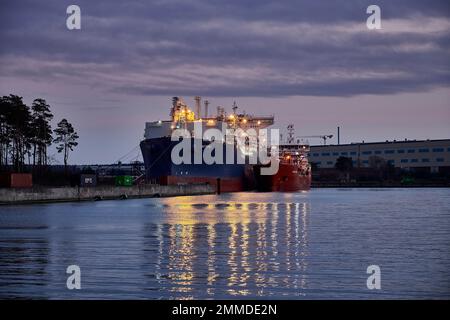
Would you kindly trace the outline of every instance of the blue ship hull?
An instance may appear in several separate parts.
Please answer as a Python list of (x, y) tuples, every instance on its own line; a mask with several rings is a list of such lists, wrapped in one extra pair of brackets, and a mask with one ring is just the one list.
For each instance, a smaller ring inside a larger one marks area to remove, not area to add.
[[(196, 183), (208, 183), (216, 185), (221, 182), (225, 187), (224, 191), (242, 191), (245, 187), (245, 180), (249, 167), (244, 164), (236, 164), (236, 150), (234, 147), (234, 164), (208, 164), (203, 161), (199, 164), (194, 164), (194, 139), (190, 139), (191, 147), (191, 163), (173, 164), (171, 157), (172, 149), (180, 142), (171, 140), (169, 136), (142, 140), (140, 144), (146, 171), (147, 181), (163, 184)], [(227, 151), (224, 143), (223, 148), (224, 160)], [(197, 141), (201, 144), (205, 145), (205, 141)]]

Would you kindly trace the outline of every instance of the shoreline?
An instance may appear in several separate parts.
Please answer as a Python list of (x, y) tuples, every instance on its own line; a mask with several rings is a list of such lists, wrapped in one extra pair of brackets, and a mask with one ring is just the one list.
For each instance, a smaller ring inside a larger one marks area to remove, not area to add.
[(32, 204), (45, 203), (72, 202), (88, 201), (111, 200), (121, 200), (139, 198), (152, 198), (199, 195), (214, 194), (215, 190), (212, 186), (204, 184), (194, 184), (192, 185), (148, 185), (124, 187), (107, 186), (87, 187), (37, 187), (21, 189), (19, 188), (0, 188), (0, 205)]
[(412, 184), (390, 183), (312, 183), (310, 188), (317, 188), (315, 189), (326, 188), (450, 188), (450, 183), (418, 183)]
[[(120, 200), (146, 198), (155, 198), (185, 196), (205, 195), (216, 194), (216, 190), (213, 186), (206, 184), (187, 184), (185, 185), (146, 185), (126, 187), (105, 186), (89, 187), (48, 187), (36, 186), (32, 188), (20, 189), (22, 188), (0, 188), (0, 206), (13, 205), (38, 204), (72, 202), (114, 200)], [(428, 184), (403, 185), (387, 184), (374, 184), (370, 185), (352, 184), (335, 184), (331, 183), (318, 185), (313, 183), (310, 189), (328, 189), (337, 188), (360, 189), (381, 188), (390, 189), (445, 188), (450, 188), (450, 185)]]

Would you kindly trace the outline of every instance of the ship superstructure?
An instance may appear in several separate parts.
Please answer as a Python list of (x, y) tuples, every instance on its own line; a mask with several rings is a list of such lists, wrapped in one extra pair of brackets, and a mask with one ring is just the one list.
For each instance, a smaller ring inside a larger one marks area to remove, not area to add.
[(202, 109), (200, 107), (201, 101), (200, 97), (196, 97), (197, 111), (196, 113), (186, 104), (182, 98), (175, 96), (172, 100), (172, 106), (170, 110), (170, 120), (162, 120), (150, 122), (146, 122), (144, 138), (149, 139), (171, 136), (173, 130), (181, 128), (186, 129), (193, 133), (194, 125), (200, 123), (204, 130), (214, 128), (221, 130), (224, 126), (229, 129), (236, 129), (240, 128), (244, 130), (251, 128), (257, 130), (266, 128), (274, 123), (274, 116), (254, 116), (244, 112), (240, 113), (237, 112), (238, 108), (235, 102), (233, 105), (233, 112), (228, 114), (223, 107), (218, 106), (216, 115), (212, 116), (208, 114), (209, 103), (208, 99), (204, 101), (205, 111), (203, 118), (200, 114)]

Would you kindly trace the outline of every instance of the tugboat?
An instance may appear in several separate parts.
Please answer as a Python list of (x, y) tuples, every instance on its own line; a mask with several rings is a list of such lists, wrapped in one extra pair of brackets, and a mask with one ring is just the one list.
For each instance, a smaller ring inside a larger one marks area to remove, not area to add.
[(294, 126), (291, 124), (287, 127), (288, 131), (288, 137), (286, 143), (279, 145), (279, 171), (273, 175), (261, 175), (261, 169), (264, 165), (256, 165), (254, 169), (256, 189), (259, 191), (268, 192), (293, 192), (309, 190), (311, 185), (311, 167), (308, 161), (309, 144), (303, 143), (298, 139), (295, 143), (294, 134)]

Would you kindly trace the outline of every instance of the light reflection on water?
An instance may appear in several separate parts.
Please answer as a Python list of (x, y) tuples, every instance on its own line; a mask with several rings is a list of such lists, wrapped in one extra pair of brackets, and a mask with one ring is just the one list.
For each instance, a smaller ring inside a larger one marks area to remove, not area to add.
[[(235, 298), (406, 298), (410, 297), (429, 298), (449, 297), (450, 191), (445, 189), (338, 190), (327, 189), (295, 194), (269, 193), (246, 193), (190, 197), (0, 207), (0, 298), (150, 298), (154, 299)], [(376, 292), (366, 289), (366, 267), (371, 264), (379, 264), (382, 269), (382, 291)], [(82, 290), (67, 290), (65, 268), (73, 263), (79, 265), (82, 271)]]
[[(144, 251), (143, 256), (147, 256), (153, 250), (155, 234), (157, 239), (158, 255), (154, 268), (150, 273), (155, 275), (160, 287), (170, 292), (169, 296), (188, 299), (197, 297), (195, 291), (202, 286), (207, 297), (224, 296), (264, 296), (264, 289), (270, 287), (280, 287), (296, 290), (306, 286), (306, 279), (297, 275), (281, 277), (279, 275), (281, 266), (288, 272), (306, 271), (307, 241), (306, 223), (309, 207), (308, 203), (290, 203), (218, 202), (210, 204), (195, 203), (195, 199), (185, 199), (181, 205), (178, 198), (164, 199), (163, 210), (170, 222), (175, 223), (145, 224), (143, 233), (148, 242), (144, 242)], [(281, 226), (277, 223), (282, 214), (285, 225)], [(280, 252), (279, 246), (287, 248)]]

